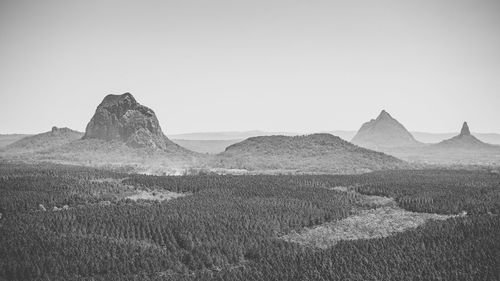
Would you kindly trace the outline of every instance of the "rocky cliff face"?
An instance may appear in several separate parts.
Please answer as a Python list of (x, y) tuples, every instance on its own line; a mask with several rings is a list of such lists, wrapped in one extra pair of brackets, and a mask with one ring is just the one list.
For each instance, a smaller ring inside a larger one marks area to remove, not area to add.
[(114, 140), (122, 141), (132, 147), (145, 147), (161, 149), (165, 150), (169, 146), (178, 146), (173, 143), (163, 134), (156, 116), (154, 112), (149, 108), (138, 103), (130, 93), (126, 93), (121, 95), (107, 95), (98, 107), (94, 115), (88, 124), (83, 139), (91, 139)]
[(415, 140), (411, 133), (407, 131), (405, 127), (384, 110), (380, 114), (377, 118), (363, 124), (362, 126), (352, 140), (352, 143), (365, 147), (372, 148), (384, 148), (403, 147), (416, 146), (420, 144), (419, 142)]

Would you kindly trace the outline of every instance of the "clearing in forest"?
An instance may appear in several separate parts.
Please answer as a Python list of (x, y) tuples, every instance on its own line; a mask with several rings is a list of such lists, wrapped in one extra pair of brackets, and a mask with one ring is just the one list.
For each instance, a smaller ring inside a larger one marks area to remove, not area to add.
[(299, 232), (294, 231), (280, 238), (287, 241), (324, 249), (333, 246), (340, 241), (345, 240), (370, 239), (386, 237), (411, 228), (415, 228), (423, 224), (429, 220), (444, 220), (457, 216), (451, 215), (445, 215), (411, 212), (398, 207), (393, 198), (378, 196), (371, 196), (359, 194), (352, 189), (344, 187), (336, 187), (331, 190), (351, 193), (353, 196), (360, 197), (363, 205), (368, 206), (377, 206), (372, 209), (358, 209), (354, 215), (338, 221), (330, 222), (311, 228), (306, 228)]
[(117, 199), (130, 199), (134, 201), (142, 200), (162, 202), (189, 195), (192, 195), (189, 193), (179, 193), (166, 190), (159, 188), (142, 188), (122, 183), (126, 178), (115, 179), (111, 178), (104, 178), (102, 179), (98, 179), (92, 180), (92, 182), (101, 183), (106, 183), (111, 184), (105, 192), (103, 187), (98, 190), (98, 195), (104, 196), (103, 195), (115, 197)]
[(139, 190), (133, 194), (127, 196), (126, 198), (136, 201), (139, 200), (160, 201), (159, 202), (167, 200), (171, 200), (177, 198), (189, 195), (190, 194), (172, 192), (170, 191), (164, 190), (158, 191), (160, 190), (149, 191), (143, 190)]

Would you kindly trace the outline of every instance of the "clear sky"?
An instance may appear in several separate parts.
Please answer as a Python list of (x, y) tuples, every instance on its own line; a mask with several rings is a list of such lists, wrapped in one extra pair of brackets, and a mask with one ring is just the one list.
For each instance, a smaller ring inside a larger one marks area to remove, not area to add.
[(199, 0), (153, 1), (115, 0), (0, 0), (0, 133), (33, 133), (51, 130), (51, 126), (68, 127), (83, 131), (104, 95), (131, 92), (137, 100), (155, 111), (165, 133), (170, 134), (199, 131), (253, 130), (312, 132), (340, 129), (357, 129), (384, 108), (412, 131), (447, 132), (459, 131), (462, 121), (467, 121), (474, 132), (500, 132), (500, 0), (348, 0), (344, 1), (290, 0)]

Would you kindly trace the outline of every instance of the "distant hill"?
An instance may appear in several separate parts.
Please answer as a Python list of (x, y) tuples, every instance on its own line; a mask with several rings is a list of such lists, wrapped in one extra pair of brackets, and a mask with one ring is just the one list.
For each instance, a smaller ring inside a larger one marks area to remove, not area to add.
[[(231, 141), (236, 140), (240, 141), (249, 137), (277, 135), (286, 135), (290, 136), (301, 135), (304, 133), (294, 132), (281, 133), (277, 132), (271, 132), (255, 130), (256, 131), (236, 132), (231, 131), (221, 132), (197, 132), (182, 134), (167, 135), (170, 139), (183, 140), (198, 140), (202, 141), (206, 140), (223, 141)], [(456, 135), (456, 133), (435, 133), (410, 131), (410, 132), (417, 141), (423, 143), (436, 143), (452, 137)], [(487, 143), (496, 144), (500, 144), (500, 134), (496, 133), (473, 133), (477, 138)], [(357, 131), (351, 130), (334, 130), (330, 131), (323, 131), (319, 133), (328, 133), (339, 137), (348, 141), (352, 140), (357, 133)]]
[(436, 147), (444, 149), (485, 149), (492, 148), (493, 146), (489, 144), (485, 143), (481, 141), (471, 134), (468, 126), (467, 122), (464, 122), (461, 130), (460, 134), (451, 138), (434, 145)]
[(314, 134), (299, 136), (268, 136), (254, 137), (232, 145), (217, 157), (218, 164), (225, 168), (232, 169), (243, 169), (254, 171), (307, 173), (311, 172), (324, 173), (355, 173), (386, 169), (394, 169), (408, 166), (405, 162), (389, 155), (356, 146), (338, 137), (328, 134)]
[(397, 147), (408, 147), (421, 145), (411, 134), (405, 127), (384, 110), (383, 109), (377, 118), (363, 124), (357, 133), (352, 139), (352, 143), (364, 147), (374, 149)]
[(83, 136), (83, 133), (66, 128), (61, 128), (53, 127), (51, 131), (35, 135), (28, 136), (6, 146), (4, 149), (10, 153), (27, 153), (40, 151), (64, 145), (73, 141), (79, 139)]
[(0, 134), (0, 149), (19, 140), (28, 136), (32, 136), (29, 134)]
[(477, 165), (500, 166), (500, 146), (486, 143), (480, 140), (470, 133), (468, 124), (465, 122), (462, 127), (461, 132), (457, 135), (453, 137), (435, 144), (427, 145), (420, 147), (413, 147), (385, 149), (384, 152), (408, 161), (431, 164), (450, 165)]
[(169, 138), (173, 139), (190, 140), (241, 140), (246, 139), (252, 137), (260, 136), (281, 135), (289, 136), (300, 135), (300, 133), (292, 132), (269, 132), (257, 130), (253, 130), (251, 131), (237, 131), (215, 132), (198, 132), (181, 134), (177, 134), (169, 135)]
[[(256, 130), (257, 131), (239, 132), (233, 132), (229, 131), (225, 132), (216, 132), (194, 133), (175, 135), (171, 135), (172, 140), (176, 143), (188, 149), (196, 152), (214, 154), (220, 153), (224, 151), (226, 147), (244, 140), (244, 138), (238, 139), (230, 139), (231, 137), (244, 136), (252, 137), (259, 136), (281, 135), (283, 134)], [(457, 133), (438, 133), (416, 132), (410, 132), (420, 145), (436, 143), (440, 142), (446, 139), (452, 138)], [(475, 136), (482, 141), (493, 144), (500, 144), (500, 134), (490, 133), (474, 133)], [(339, 137), (349, 142), (356, 134), (356, 131), (344, 130), (335, 130), (325, 132)], [(390, 151), (385, 147), (373, 147), (372, 149), (384, 151)], [(302, 135), (299, 133), (289, 133), (285, 134), (289, 136)], [(184, 137), (187, 139), (177, 139), (177, 137)]]
[[(288, 133), (284, 134), (261, 131), (252, 131), (243, 133), (233, 132), (224, 132), (202, 133), (194, 133), (182, 135), (172, 135), (175, 136), (185, 136), (189, 139), (180, 139), (172, 138), (172, 141), (190, 150), (201, 153), (216, 154), (224, 152), (227, 147), (231, 145), (242, 141), (247, 138), (259, 136), (285, 135), (290, 136), (302, 135), (298, 133)], [(354, 131), (346, 131), (339, 130), (335, 131), (323, 132), (337, 136), (344, 140), (349, 141), (357, 133)], [(237, 139), (224, 139), (225, 137), (236, 136), (240, 136), (242, 135), (248, 135), (248, 137)]]
[[(295, 136), (302, 135), (301, 133), (293, 132), (271, 132), (256, 130), (251, 131), (242, 131), (238, 132), (234, 131), (218, 132), (198, 132), (182, 134), (169, 135), (170, 139), (181, 146), (193, 151), (201, 153), (216, 154), (224, 152), (227, 147), (231, 145), (242, 141), (248, 138), (262, 136), (273, 136), (277, 135), (290, 136)], [(327, 133), (335, 135), (347, 141), (349, 141), (355, 135), (356, 131), (330, 131), (325, 133)]]
[(173, 142), (183, 147), (192, 151), (200, 153), (217, 154), (223, 152), (229, 146), (236, 143), (243, 141), (243, 139), (227, 140), (192, 140), (176, 139), (172, 139)]

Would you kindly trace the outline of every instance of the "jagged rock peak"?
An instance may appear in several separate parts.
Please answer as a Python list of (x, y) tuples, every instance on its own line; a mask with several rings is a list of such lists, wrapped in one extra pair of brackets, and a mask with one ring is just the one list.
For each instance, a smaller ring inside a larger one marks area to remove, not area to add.
[(461, 130), (460, 134), (452, 138), (443, 141), (437, 144), (437, 146), (445, 147), (450, 148), (470, 149), (485, 148), (492, 148), (493, 146), (489, 144), (483, 142), (471, 134), (468, 126), (467, 122), (464, 122)]
[(134, 105), (138, 103), (137, 102), (133, 95), (127, 92), (123, 94), (119, 95), (110, 94), (105, 97), (101, 103), (100, 106), (111, 106), (125, 103), (130, 105)]
[(464, 122), (461, 130), (460, 135), (464, 136), (471, 135), (467, 122)]
[(166, 149), (167, 145), (173, 144), (163, 133), (161, 129), (155, 113), (149, 108), (138, 103), (131, 93), (125, 93), (121, 95), (107, 95), (98, 106), (94, 115), (88, 124), (83, 139), (93, 139), (114, 140), (123, 141), (128, 145), (134, 147), (148, 147), (153, 148)]

